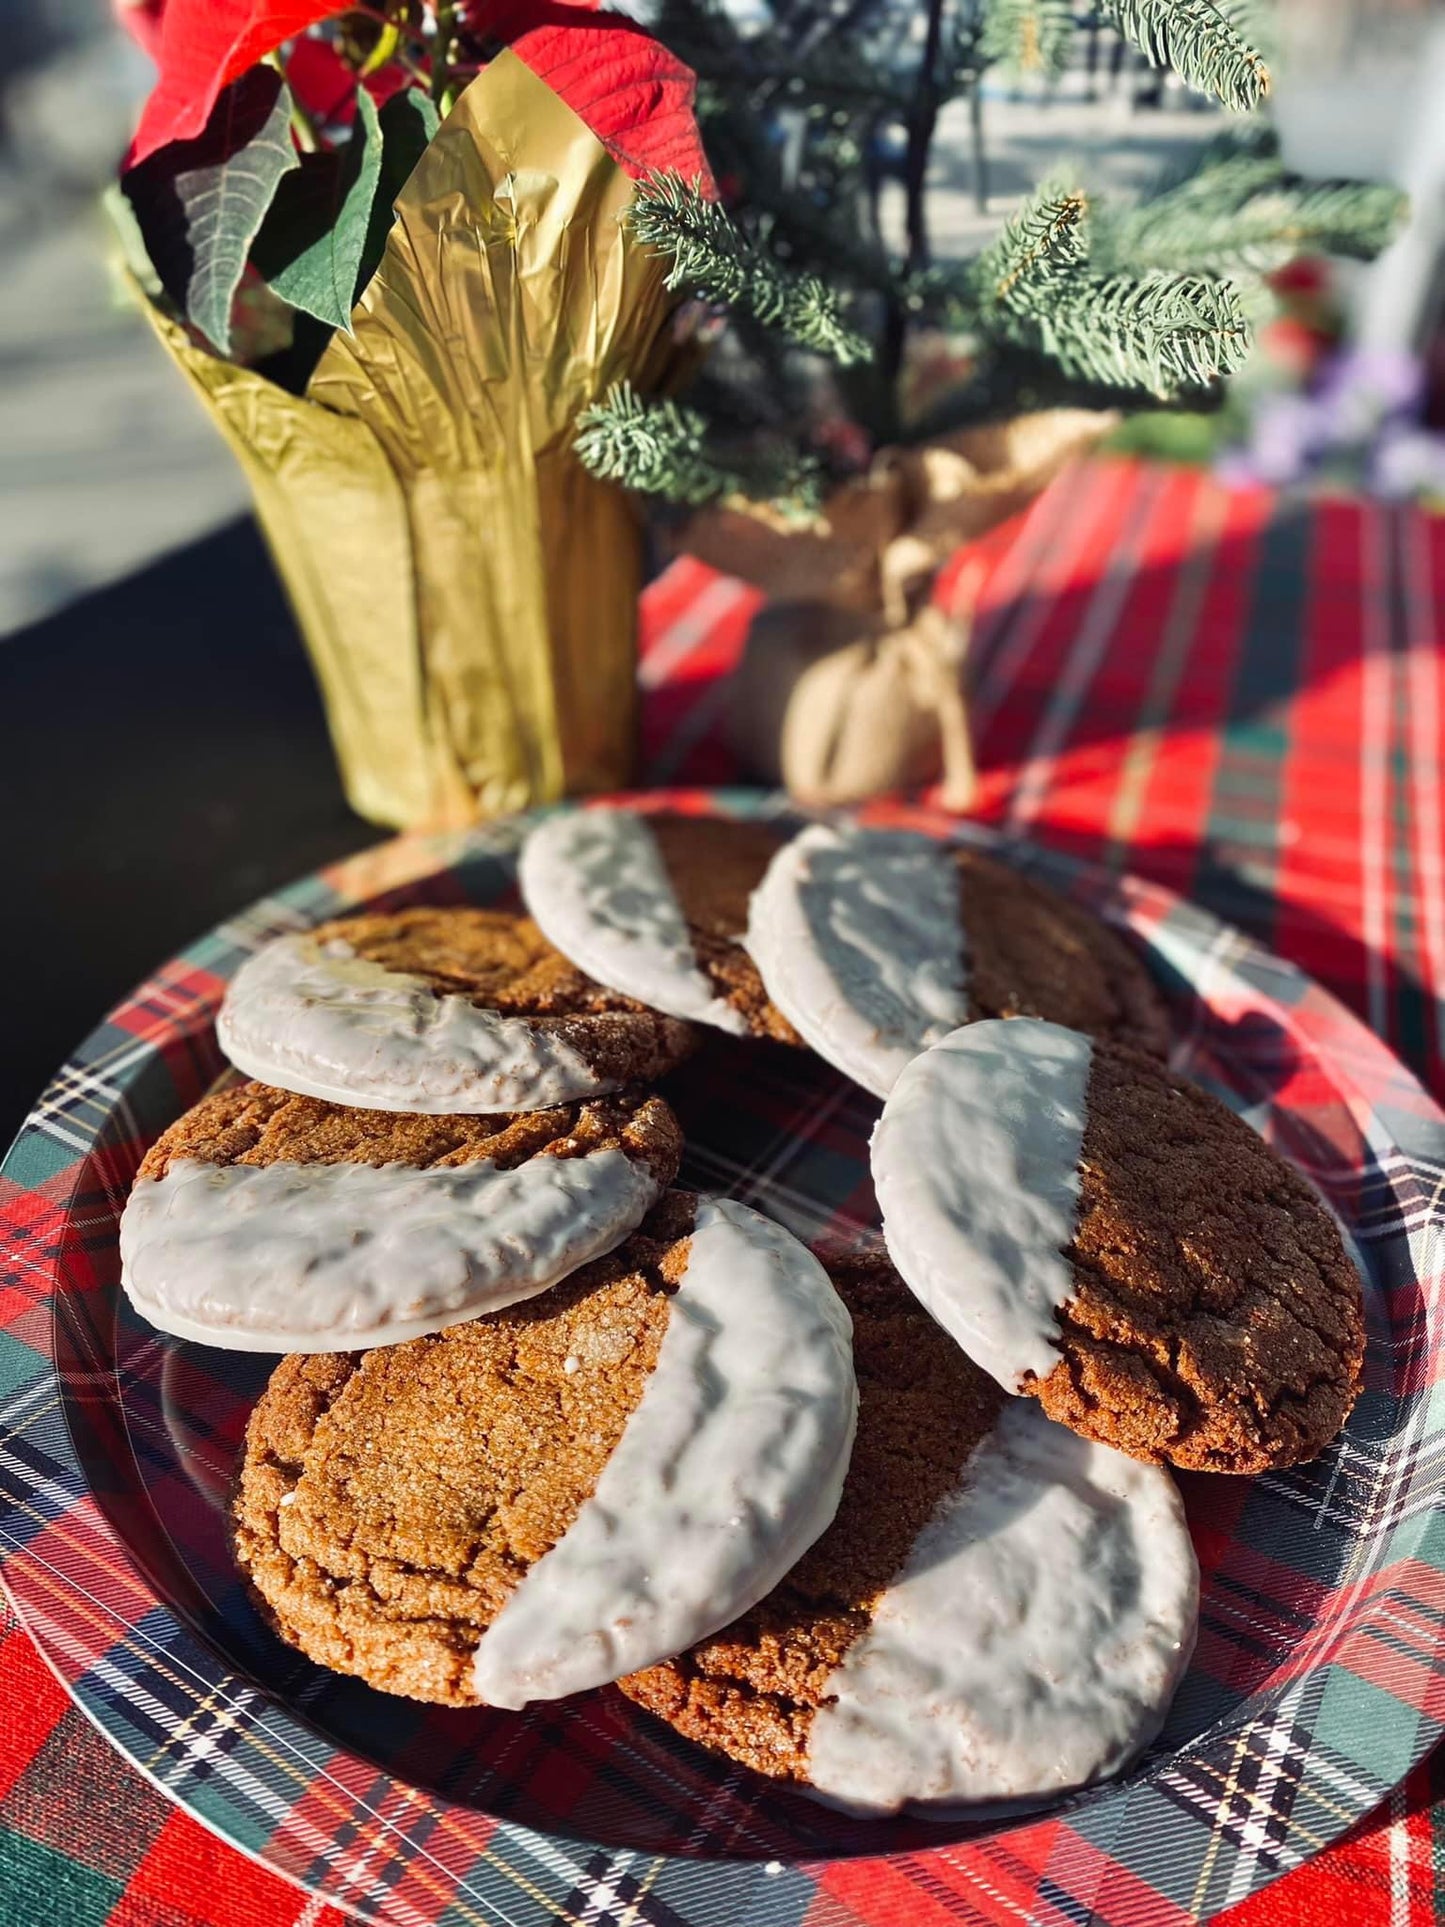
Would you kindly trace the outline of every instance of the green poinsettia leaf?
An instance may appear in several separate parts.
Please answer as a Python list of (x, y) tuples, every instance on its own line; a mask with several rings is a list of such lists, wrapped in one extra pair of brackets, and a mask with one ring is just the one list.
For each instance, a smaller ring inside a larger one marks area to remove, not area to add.
[(381, 109), (379, 117), (382, 136), (381, 178), (372, 204), (356, 287), (358, 297), (378, 268), (394, 219), (394, 204), (441, 123), (438, 112), (428, 95), (409, 87), (392, 96)]
[(357, 92), (357, 116), (348, 142), (340, 149), (303, 155), (299, 170), (282, 183), (252, 251), (253, 264), (276, 293), (293, 306), (333, 327), (347, 327), (356, 295), (373, 209), (383, 171), (384, 137), (376, 106), (364, 86)]
[(252, 245), (283, 178), (299, 166), (291, 132), (292, 99), (279, 74), (270, 67), (256, 67), (222, 91), (201, 135), (167, 144), (122, 176), (122, 188), (133, 210), (150, 259), (167, 293), (196, 328), (222, 353), (229, 352), (231, 307)]

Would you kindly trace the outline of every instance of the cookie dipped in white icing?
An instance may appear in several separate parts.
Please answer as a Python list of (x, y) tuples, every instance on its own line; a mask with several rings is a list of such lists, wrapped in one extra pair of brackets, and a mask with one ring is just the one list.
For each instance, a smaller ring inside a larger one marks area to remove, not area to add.
[(407, 1344), (323, 1358), (284, 1358), (251, 1417), (233, 1512), (237, 1555), (283, 1635), (320, 1663), (362, 1676), (381, 1689), (443, 1704), (517, 1706), (606, 1682), (618, 1668), (660, 1658), (757, 1600), (830, 1524), (846, 1474), (858, 1407), (847, 1312), (819, 1264), (789, 1233), (743, 1206), (671, 1191), (625, 1244), (531, 1303), (492, 1313)]
[(951, 849), (921, 834), (816, 823), (779, 850), (752, 899), (746, 943), (772, 1000), (818, 1054), (876, 1095), (885, 1096), (907, 1062), (969, 1018), (960, 875)]
[(797, 1046), (799, 1036), (766, 994), (759, 971), (743, 944), (750, 898), (781, 843), (770, 822), (709, 814), (645, 813), (603, 805), (551, 815), (528, 835), (519, 858), (519, 883), (531, 915), (557, 948), (597, 980), (658, 1010), (742, 1036), (764, 1037)]
[(596, 1488), (564, 1536), (527, 1574), (480, 1641), (473, 1666), (477, 1694), (484, 1704), (511, 1707), (584, 1690), (656, 1661), (715, 1631), (768, 1592), (833, 1519), (847, 1467), (857, 1413), (848, 1316), (818, 1261), (785, 1229), (737, 1202), (702, 1200), (657, 1363)]
[(809, 1785), (824, 1798), (859, 1813), (1050, 1798), (1114, 1774), (1130, 1763), (1157, 1734), (1193, 1647), (1198, 1595), (1197, 1567), (1177, 1490), (1168, 1473), (1078, 1436), (1045, 1417), (1033, 1402), (1011, 1401), (916, 1541), (905, 1565), (874, 1607), (868, 1628), (829, 1679), (808, 1736)]
[(662, 1011), (744, 1035), (748, 1027), (742, 1015), (719, 996), (698, 962), (686, 918), (648, 817), (631, 810), (603, 808), (558, 813), (529, 833), (519, 856), (518, 881), (530, 914), (557, 948), (599, 981)]
[(1052, 1024), (1024, 1018), (976, 1022), (950, 1034), (904, 1068), (887, 1100), (871, 1144), (871, 1166), (888, 1249), (902, 1277), (936, 1319), (1003, 1388), (1016, 1392), (1029, 1373), (1042, 1380), (1058, 1362), (1056, 1313), (1074, 1294), (1074, 1277), (1064, 1250), (1072, 1240), (1081, 1188), (1079, 1163), (1086, 1121), (1086, 1098), (1094, 1047), (1088, 1037)]
[(621, 1242), (645, 1215), (676, 1171), (681, 1136), (662, 1099), (606, 1100), (493, 1126), (464, 1118), (437, 1120), (365, 1112), (252, 1085), (215, 1094), (182, 1119), (148, 1155), (119, 1224), (122, 1285), (136, 1310), (161, 1331), (226, 1349), (316, 1353), (393, 1344), (536, 1295)]
[(1146, 1461), (1246, 1476), (1308, 1461), (1340, 1432), (1361, 1389), (1365, 1333), (1360, 1274), (1312, 1185), (1219, 1097), (1144, 1053), (1030, 1018), (977, 1022), (951, 1035), (907, 1066), (886, 1103), (872, 1143), (872, 1170), (887, 1243), (902, 1277), (955, 1340), (1006, 1389), (1037, 1397), (1053, 1419)]
[(376, 1109), (432, 1114), (496, 1114), (570, 1102), (659, 1076), (687, 1052), (692, 1034), (684, 1023), (643, 1009), (594, 983), (559, 955), (530, 920), (499, 911), (441, 907), (348, 919), (274, 940), (242, 965), (227, 990), (217, 1021), (217, 1037), (230, 1062), (248, 1075), (299, 1094)]
[(853, 1319), (860, 1408), (852, 1460), (835, 1521), (763, 1602), (693, 1649), (621, 1680), (622, 1690), (688, 1737), (757, 1772), (776, 1777), (859, 1814), (992, 1808), (1003, 1802), (1039, 1802), (1120, 1770), (1155, 1736), (1192, 1649), (1197, 1605), (1197, 1567), (1171, 1475), (1074, 1436), (1028, 1402), (1009, 1399), (932, 1321), (879, 1252), (832, 1258), (828, 1270)]
[(887, 1096), (904, 1065), (961, 1024), (998, 1017), (1032, 1016), (1164, 1058), (1168, 1049), (1168, 1016), (1143, 964), (1119, 935), (1078, 903), (979, 849), (912, 832), (820, 823), (803, 832), (774, 858), (751, 903), (747, 942), (771, 999), (818, 1054), (878, 1096)]

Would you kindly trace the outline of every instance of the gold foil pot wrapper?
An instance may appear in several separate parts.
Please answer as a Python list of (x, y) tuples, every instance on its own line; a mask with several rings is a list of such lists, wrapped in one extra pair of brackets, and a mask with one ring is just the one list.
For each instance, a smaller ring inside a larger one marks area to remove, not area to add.
[(352, 332), (333, 336), (302, 398), (198, 348), (181, 328), (150, 306), (152, 324), (238, 457), (316, 669), (349, 801), (364, 817), (396, 827), (446, 828), (576, 792), (624, 786), (631, 778), (636, 734), (636, 610), (641, 571), (641, 526), (626, 494), (589, 476), (571, 451), (576, 414), (622, 377), (655, 386), (673, 365), (672, 305), (658, 261), (630, 239), (619, 218), (632, 199), (632, 182), (582, 121), (514, 55), (504, 51), (463, 93), (402, 192), (383, 260), (352, 316)]
[(960, 547), (1027, 506), (1072, 457), (1093, 444), (1117, 418), (1088, 411), (1054, 410), (967, 430), (931, 444), (881, 450), (867, 474), (837, 490), (816, 520), (800, 526), (740, 505), (706, 511), (685, 524), (680, 545), (712, 565), (761, 587), (771, 599), (753, 622), (733, 687), (729, 722), (735, 746), (753, 773), (784, 786), (808, 807), (831, 807), (941, 780), (944, 806), (965, 810), (976, 791), (963, 675), (980, 574), (965, 568), (944, 608), (932, 599), (938, 571)]

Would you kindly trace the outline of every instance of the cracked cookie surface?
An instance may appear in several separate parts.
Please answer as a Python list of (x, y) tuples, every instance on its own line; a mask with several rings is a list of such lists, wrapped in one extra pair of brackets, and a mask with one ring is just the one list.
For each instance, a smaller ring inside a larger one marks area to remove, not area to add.
[(448, 1705), (476, 1704), (471, 1661), (482, 1635), (525, 1574), (564, 1535), (595, 1487), (657, 1360), (674, 1290), (685, 1272), (696, 1200), (676, 1193), (663, 1200), (625, 1245), (534, 1300), (410, 1343), (361, 1354), (286, 1358), (277, 1368), (250, 1418), (232, 1511), (234, 1552), (277, 1632), (313, 1660), (390, 1692)]
[(1059, 1313), (1061, 1362), (1029, 1386), (1051, 1418), (1139, 1458), (1213, 1472), (1252, 1473), (1309, 1460), (1340, 1431), (1360, 1390), (1364, 1337), (1361, 1283), (1332, 1219), (1307, 1182), (1218, 1099), (1138, 1053), (1098, 1048), (1092, 1059), (1080, 1169), (1082, 1185), (1074, 1239), (1065, 1254), (1072, 1266), (1075, 1293)]
[(1043, 1018), (1104, 1040), (1127, 1044), (1162, 1058), (1168, 1050), (1168, 1025), (1164, 1006), (1142, 963), (1121, 937), (1095, 916), (1053, 890), (982, 853), (964, 849), (956, 853), (962, 884), (963, 923), (969, 960), (967, 991), (971, 1020), (1023, 1016)]
[(674, 1179), (682, 1153), (682, 1132), (668, 1104), (653, 1094), (622, 1093), (517, 1114), (437, 1115), (376, 1111), (298, 1095), (255, 1081), (212, 1093), (171, 1125), (148, 1151), (137, 1173), (140, 1179), (163, 1179), (173, 1162), (186, 1159), (214, 1165), (296, 1163), (404, 1164), (420, 1169), (458, 1166), (483, 1159), (509, 1170), (535, 1156), (575, 1157), (615, 1146), (650, 1169), (661, 1187)]

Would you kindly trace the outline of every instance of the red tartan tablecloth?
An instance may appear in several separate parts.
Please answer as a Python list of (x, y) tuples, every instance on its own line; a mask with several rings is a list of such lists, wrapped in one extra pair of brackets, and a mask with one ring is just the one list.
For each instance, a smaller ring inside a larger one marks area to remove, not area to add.
[[(1027, 515), (978, 546), (986, 572), (972, 662), (983, 819), (1162, 882), (1248, 929), (1332, 988), (1445, 1097), (1445, 855), (1441, 825), (1441, 624), (1445, 622), (1445, 519), (1358, 501), (1292, 504), (1263, 491), (1225, 491), (1194, 472), (1099, 461), (1070, 470)], [(340, 1927), (341, 1917), (221, 1844), (132, 1772), (69, 1702), (0, 1599), (0, 1927)], [(744, 586), (683, 560), (648, 589), (643, 610), (644, 746), (649, 777), (658, 783), (718, 784), (739, 774), (724, 741), (725, 684), (758, 598)], [(1371, 1820), (1330, 1853), (1219, 1919), (1234, 1927), (1298, 1927), (1349, 1919), (1354, 1927), (1421, 1927), (1440, 1918), (1444, 1763), (1437, 1753)]]

